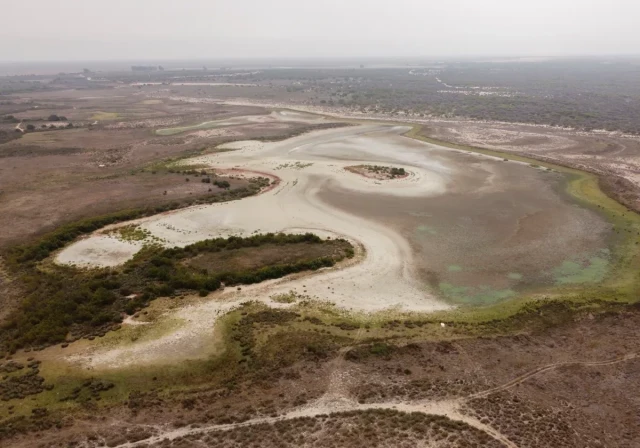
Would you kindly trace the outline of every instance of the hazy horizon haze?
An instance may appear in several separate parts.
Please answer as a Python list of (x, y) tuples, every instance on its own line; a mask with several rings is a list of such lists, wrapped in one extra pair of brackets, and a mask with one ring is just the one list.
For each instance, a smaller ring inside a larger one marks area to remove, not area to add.
[(118, 0), (103, 3), (72, 0), (63, 3), (39, 0), (28, 2), (13, 2), (2, 8), (9, 19), (0, 30), (0, 62), (43, 61), (263, 58), (347, 58), (519, 56), (634, 55), (640, 54), (640, 28), (636, 23), (640, 13), (640, 3), (629, 0), (613, 0), (606, 4), (592, 0), (541, 0), (534, 2), (453, 0), (449, 2), (406, 0), (389, 1), (329, 0), (314, 3), (285, 0), (262, 2), (247, 0), (243, 2), (190, 0), (179, 2), (140, 0), (135, 2)]

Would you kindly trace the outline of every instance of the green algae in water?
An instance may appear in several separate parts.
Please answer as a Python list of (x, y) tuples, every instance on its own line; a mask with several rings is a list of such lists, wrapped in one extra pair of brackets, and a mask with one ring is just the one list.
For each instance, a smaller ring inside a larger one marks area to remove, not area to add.
[(426, 212), (409, 212), (410, 215), (416, 217), (431, 217), (433, 216), (432, 213)]
[(448, 267), (448, 271), (451, 272), (459, 272), (463, 271), (463, 267), (458, 265), (449, 265)]
[(513, 272), (512, 272), (508, 274), (507, 277), (512, 280), (521, 280), (523, 277), (523, 275), (519, 273)]
[(426, 225), (421, 225), (416, 228), (418, 232), (427, 233), (433, 235), (437, 234), (438, 233), (433, 227)]
[(473, 296), (470, 303), (477, 304), (492, 304), (512, 297), (516, 294), (514, 290), (508, 289), (496, 290), (494, 289), (488, 288), (480, 293)]
[(478, 305), (492, 304), (515, 296), (515, 291), (508, 289), (497, 290), (485, 285), (475, 288), (464, 286), (458, 286), (444, 282), (439, 285), (440, 292), (448, 299), (456, 303)]
[(447, 297), (455, 300), (465, 296), (466, 293), (469, 288), (464, 286), (456, 286), (450, 283), (443, 282), (439, 284), (440, 291)]
[(556, 283), (560, 285), (571, 284), (592, 283), (596, 283), (600, 282), (604, 279), (608, 269), (609, 261), (601, 257), (596, 256), (589, 258), (588, 263), (583, 263), (567, 260), (553, 270), (553, 273)]

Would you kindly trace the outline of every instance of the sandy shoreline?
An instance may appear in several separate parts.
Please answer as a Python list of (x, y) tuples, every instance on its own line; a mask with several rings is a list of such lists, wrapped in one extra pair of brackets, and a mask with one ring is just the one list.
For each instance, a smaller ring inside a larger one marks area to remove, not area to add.
[[(269, 232), (313, 232), (322, 236), (341, 236), (362, 245), (366, 253), (363, 262), (342, 271), (305, 280), (307, 293), (328, 299), (343, 307), (361, 311), (376, 311), (390, 307), (424, 312), (448, 307), (427, 292), (412, 271), (412, 253), (406, 241), (392, 229), (331, 207), (317, 198), (318, 191), (328, 185), (364, 194), (377, 193), (406, 197), (422, 197), (445, 192), (451, 169), (435, 161), (419, 161), (415, 153), (398, 151), (406, 141), (414, 142), (400, 135), (407, 130), (403, 127), (362, 126), (352, 128), (323, 130), (275, 143), (249, 142), (234, 142), (228, 147), (241, 149), (189, 159), (184, 164), (204, 164), (217, 169), (240, 169), (255, 172), (270, 173), (282, 179), (276, 187), (260, 195), (237, 201), (192, 207), (135, 221), (142, 228), (171, 246), (183, 246), (208, 238)], [(56, 262), (89, 266), (113, 266), (126, 262), (140, 247), (133, 243), (119, 242), (110, 253), (104, 236), (95, 235), (68, 246), (58, 256)], [(421, 164), (410, 168), (411, 176), (382, 183), (347, 171), (344, 167), (367, 162), (366, 155), (376, 159), (389, 153), (391, 146), (397, 150), (394, 163)], [(361, 137), (371, 135), (383, 138), (380, 147), (359, 146)], [(298, 287), (295, 281), (267, 292), (272, 295)], [(346, 158), (348, 151), (360, 157)], [(345, 142), (354, 148), (344, 150)], [(327, 296), (328, 288), (336, 291)]]
[[(158, 339), (109, 350), (104, 349), (70, 358), (93, 367), (121, 367), (126, 365), (155, 362), (168, 355), (191, 353), (207, 341), (217, 318), (240, 303), (254, 299), (274, 306), (269, 297), (294, 290), (319, 300), (328, 301), (346, 310), (373, 312), (389, 309), (426, 312), (450, 308), (448, 304), (434, 297), (419, 279), (414, 267), (412, 250), (406, 240), (393, 229), (332, 207), (318, 198), (318, 193), (329, 185), (364, 194), (381, 193), (398, 196), (421, 197), (444, 193), (452, 169), (432, 160), (419, 160), (415, 149), (402, 153), (404, 143), (424, 151), (429, 146), (400, 136), (407, 128), (394, 126), (360, 126), (317, 131), (277, 143), (235, 142), (227, 145), (237, 150), (198, 157), (184, 162), (208, 165), (216, 169), (238, 169), (272, 174), (281, 179), (276, 187), (259, 195), (231, 202), (192, 207), (134, 221), (143, 229), (172, 246), (184, 246), (207, 238), (270, 232), (312, 232), (324, 237), (345, 237), (364, 249), (359, 263), (352, 263), (341, 269), (327, 269), (307, 275), (290, 277), (219, 294), (216, 299), (175, 312), (172, 317), (184, 321), (182, 328)], [(139, 248), (132, 243), (118, 243), (110, 253), (105, 236), (98, 233), (70, 245), (59, 253), (56, 262), (81, 265), (113, 266), (127, 261)], [(344, 167), (385, 157), (395, 149), (394, 166), (403, 166), (412, 172), (411, 176), (382, 183), (347, 171)], [(379, 147), (371, 147), (368, 140), (360, 141), (371, 134), (382, 141)]]
[[(525, 174), (543, 183), (548, 181), (526, 164), (511, 163), (507, 165), (493, 157), (469, 154), (448, 150), (406, 137), (407, 126), (368, 124), (312, 132), (278, 142), (238, 141), (222, 146), (234, 150), (195, 157), (182, 163), (204, 165), (219, 171), (233, 170), (268, 174), (281, 179), (274, 187), (260, 194), (237, 201), (195, 206), (133, 221), (140, 228), (168, 246), (185, 246), (205, 239), (273, 232), (298, 233), (311, 232), (323, 237), (343, 237), (363, 249), (358, 263), (352, 263), (340, 269), (328, 269), (218, 293), (205, 302), (172, 312), (169, 318), (183, 321), (181, 328), (157, 339), (114, 349), (101, 349), (72, 359), (96, 368), (156, 362), (166, 357), (195, 357), (210, 340), (213, 327), (218, 317), (244, 301), (259, 301), (274, 307), (271, 296), (294, 291), (320, 301), (327, 301), (346, 311), (372, 313), (388, 310), (407, 312), (428, 312), (450, 309), (452, 305), (435, 296), (423, 273), (424, 263), (404, 233), (388, 219), (374, 218), (375, 213), (362, 213), (363, 206), (393, 208), (396, 204), (422, 203), (439, 198), (447, 205), (455, 195), (458, 203), (479, 204), (477, 194), (499, 195), (513, 187), (510, 180)], [(432, 245), (422, 257), (434, 258), (456, 253), (459, 258), (450, 262), (448, 272), (463, 271), (456, 261), (468, 262), (474, 247), (465, 243), (466, 227), (473, 230), (474, 238), (494, 238), (472, 222), (482, 216), (489, 216), (487, 223), (495, 226), (490, 204), (482, 207), (477, 218), (472, 218), (472, 208), (462, 208), (453, 222), (445, 220), (449, 234), (439, 236), (436, 230), (424, 225), (417, 228)], [(114, 266), (124, 263), (140, 249), (138, 244), (123, 242), (110, 246), (105, 236), (99, 232), (68, 246), (58, 254), (56, 262), (88, 266)], [(405, 169), (409, 176), (381, 181), (350, 172), (347, 167), (369, 164), (386, 164)], [(594, 220), (587, 212), (575, 212), (572, 206), (561, 212), (554, 208), (552, 213), (567, 216), (559, 228), (581, 235), (593, 234), (588, 224)], [(558, 239), (553, 235), (536, 233), (531, 243), (542, 249), (543, 255), (558, 253), (544, 248), (539, 243)], [(470, 265), (469, 270), (456, 275), (483, 275)], [(462, 244), (447, 246), (457, 231)], [(520, 232), (522, 220), (513, 219), (513, 230)], [(493, 292), (484, 288), (483, 294), (505, 294), (506, 288)], [(480, 266), (487, 263), (485, 253), (478, 253)], [(407, 210), (398, 209), (392, 216), (407, 215), (410, 205)], [(424, 219), (435, 224), (439, 223), (427, 212)], [(528, 206), (551, 207), (549, 203), (532, 203)], [(504, 250), (514, 250), (507, 237)], [(509, 233), (498, 232), (496, 237), (503, 237)], [(443, 206), (433, 205), (432, 212)], [(516, 210), (511, 205), (504, 210)], [(339, 198), (349, 198), (346, 203)]]

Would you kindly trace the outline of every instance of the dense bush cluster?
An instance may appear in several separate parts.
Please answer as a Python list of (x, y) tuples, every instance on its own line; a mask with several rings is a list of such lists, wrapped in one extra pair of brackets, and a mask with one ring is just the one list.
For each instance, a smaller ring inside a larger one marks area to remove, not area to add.
[(224, 431), (196, 433), (171, 440), (167, 439), (151, 445), (155, 447), (202, 446), (214, 446), (224, 448), (257, 447), (358, 447), (365, 443), (371, 447), (403, 447), (426, 446), (460, 448), (496, 448), (503, 445), (487, 434), (463, 422), (452, 420), (444, 416), (419, 413), (405, 413), (394, 410), (375, 409), (364, 411), (351, 411), (313, 417), (301, 417), (269, 423), (256, 424), (249, 427), (239, 427)]
[(1, 121), (8, 123), (16, 124), (20, 122), (20, 120), (13, 115), (6, 115), (1, 118)]
[[(182, 291), (199, 291), (203, 296), (225, 285), (250, 284), (284, 276), (292, 273), (332, 266), (340, 259), (354, 255), (352, 247), (343, 240), (323, 240), (312, 234), (297, 235), (265, 234), (245, 238), (237, 237), (211, 239), (182, 248), (163, 248), (151, 246), (142, 250), (120, 269), (82, 270), (66, 267), (52, 266), (45, 270), (33, 264), (22, 270), (20, 278), (26, 297), (18, 310), (11, 315), (4, 325), (0, 341), (6, 350), (13, 351), (20, 347), (39, 347), (85, 337), (101, 336), (122, 321), (123, 313), (132, 314), (144, 307), (154, 298), (171, 296)], [(211, 272), (190, 266), (186, 261), (200, 254), (262, 246), (267, 244), (275, 245), (300, 244), (340, 244), (344, 249), (334, 256), (268, 266), (240, 272), (222, 270)], [(18, 259), (30, 261), (39, 259), (61, 245), (71, 235), (97, 226), (96, 221), (67, 227), (74, 230), (55, 233), (56, 237), (38, 245), (38, 250), (20, 252)]]
[(0, 130), (0, 144), (2, 144), (21, 137), (21, 133), (19, 132), (10, 132), (2, 130)]
[(383, 342), (377, 342), (372, 344), (358, 346), (349, 350), (345, 355), (345, 359), (354, 362), (360, 362), (370, 357), (379, 357), (387, 359), (392, 354), (396, 347)]
[(306, 94), (294, 95), (313, 104), (345, 107), (366, 112), (378, 112), (401, 116), (408, 114), (441, 117), (468, 117), (473, 119), (569, 126), (580, 129), (596, 129), (619, 130), (635, 134), (640, 133), (640, 85), (636, 60), (599, 60), (595, 59), (539, 61), (535, 63), (512, 60), (508, 63), (484, 61), (459, 61), (448, 63), (439, 62), (426, 69), (399, 68), (333, 69), (264, 69), (249, 82), (282, 83), (281, 91), (293, 87)]
[(49, 121), (67, 121), (67, 118), (64, 116), (59, 116), (55, 114), (51, 114), (47, 119)]
[[(30, 360), (27, 366), (29, 370), (25, 373), (21, 375), (3, 376), (0, 386), (0, 399), (3, 401), (8, 401), (12, 399), (22, 399), (29, 395), (34, 395), (39, 393), (46, 389), (51, 390), (54, 385), (44, 385), (45, 379), (39, 375), (39, 370), (40, 362), (35, 360)], [(0, 372), (6, 372), (10, 373), (16, 371), (22, 371), (25, 366), (21, 364), (11, 361), (0, 365)]]
[[(251, 284), (284, 276), (293, 273), (333, 266), (337, 260), (336, 258), (324, 257), (312, 260), (305, 260), (295, 263), (266, 266), (258, 269), (238, 272), (234, 271), (209, 272), (197, 269), (181, 262), (202, 253), (226, 251), (250, 247), (257, 247), (269, 244), (281, 245), (306, 243), (311, 244), (322, 244), (326, 242), (315, 235), (308, 233), (301, 235), (271, 234), (243, 237), (218, 238), (202, 241), (183, 248), (166, 249), (159, 252), (150, 248), (151, 255), (143, 253), (126, 266), (125, 271), (132, 274), (132, 278), (145, 280), (146, 292), (149, 296), (164, 296), (173, 294), (176, 290), (193, 290), (207, 293), (218, 289), (221, 285), (232, 286), (240, 284)], [(138, 304), (134, 300), (129, 302), (126, 311), (131, 312)], [(353, 251), (343, 254), (350, 257)], [(138, 285), (127, 285), (134, 287)]]
[(505, 392), (501, 392), (485, 398), (471, 399), (465, 411), (482, 422), (497, 429), (520, 447), (531, 448), (542, 446), (565, 448), (580, 446), (606, 446), (600, 441), (590, 441), (588, 434), (582, 434), (571, 426), (570, 410), (561, 408), (551, 409), (537, 406), (517, 396), (511, 395)]
[(70, 394), (59, 399), (61, 401), (89, 400), (92, 399), (99, 401), (101, 398), (100, 394), (109, 390), (115, 387), (115, 384), (109, 381), (105, 381), (94, 378), (91, 378), (86, 380), (79, 386), (73, 389)]
[(364, 168), (368, 171), (373, 173), (385, 175), (390, 178), (402, 177), (406, 175), (406, 172), (404, 168), (390, 167), (386, 166), (374, 165), (365, 165)]
[(54, 428), (59, 429), (68, 424), (69, 420), (64, 420), (58, 415), (53, 415), (45, 408), (33, 408), (30, 416), (20, 415), (15, 416), (5, 419), (0, 422), (0, 440), (6, 439), (19, 434), (23, 434), (32, 431), (43, 431)]
[(220, 188), (226, 189), (230, 188), (230, 185), (228, 181), (224, 180), (216, 180), (212, 183), (215, 185), (219, 187)]

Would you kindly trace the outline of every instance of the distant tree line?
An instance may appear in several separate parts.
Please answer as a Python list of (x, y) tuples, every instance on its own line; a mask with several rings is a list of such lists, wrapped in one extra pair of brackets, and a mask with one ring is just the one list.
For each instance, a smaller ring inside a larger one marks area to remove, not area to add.
[(140, 72), (140, 71), (144, 72), (148, 72), (160, 70), (161, 71), (165, 69), (161, 66), (144, 66), (134, 65), (136, 66), (131, 66), (131, 70), (133, 71)]

